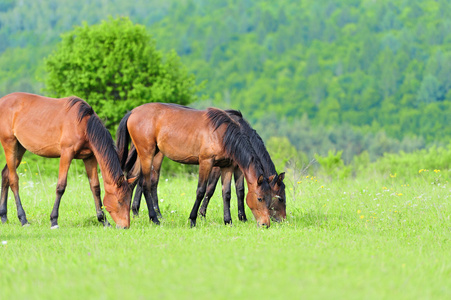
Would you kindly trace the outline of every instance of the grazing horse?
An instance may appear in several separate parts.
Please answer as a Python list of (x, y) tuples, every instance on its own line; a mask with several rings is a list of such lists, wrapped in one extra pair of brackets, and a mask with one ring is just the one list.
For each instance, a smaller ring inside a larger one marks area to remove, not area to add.
[[(272, 161), (263, 141), (256, 131), (252, 128), (239, 111), (233, 110), (226, 110), (230, 117), (240, 124), (241, 131), (249, 136), (252, 146), (262, 162), (265, 175), (269, 180), (273, 195), (272, 202), (270, 208), (271, 218), (277, 222), (286, 218), (286, 205), (285, 186), (283, 182), (285, 173), (277, 174), (274, 163)], [(236, 164), (233, 171), (235, 182), (238, 205), (238, 219), (242, 221), (247, 221), (244, 208), (244, 175)], [(152, 170), (151, 183), (152, 197), (155, 211), (159, 214), (159, 208), (157, 190), (160, 175), (160, 171), (163, 155), (159, 152), (154, 158)], [(211, 171), (205, 195), (199, 213), (205, 217), (207, 208), (210, 200), (214, 193), (218, 181), (221, 175), (220, 167), (214, 167)], [(223, 181), (225, 186), (223, 186), (224, 216), (224, 223), (228, 224), (232, 223), (230, 213), (230, 187), (231, 181)], [(136, 189), (132, 207), (133, 215), (138, 216), (142, 193), (142, 179), (141, 177)], [(136, 149), (132, 146), (129, 156), (130, 160), (136, 153)]]
[(148, 103), (136, 108), (124, 116), (120, 123), (117, 133), (117, 146), (122, 168), (128, 174), (135, 162), (131, 160), (127, 160), (130, 138), (136, 149), (143, 178), (143, 189), (149, 212), (149, 216), (152, 221), (158, 220), (153, 204), (150, 191), (151, 187), (151, 170), (155, 155), (159, 152), (176, 162), (199, 165), (199, 177), (195, 203), (190, 214), (191, 227), (195, 226), (200, 205), (206, 191), (207, 183), (212, 167), (219, 166), (224, 179), (227, 174), (232, 174), (233, 162), (237, 163), (244, 174), (248, 185), (248, 191), (246, 202), (253, 213), (259, 225), (270, 227), (270, 219), (269, 208), (271, 201), (271, 191), (268, 180), (264, 175), (262, 164), (253, 149), (247, 136), (242, 133), (238, 124), (224, 111), (212, 108), (205, 110), (197, 110), (173, 104), (155, 103)]
[(94, 199), (98, 220), (105, 225), (109, 225), (102, 209), (97, 164), (99, 163), (103, 178), (105, 190), (104, 203), (106, 209), (119, 227), (126, 228), (130, 227), (130, 204), (132, 191), (122, 172), (113, 139), (91, 107), (80, 98), (74, 97), (56, 99), (25, 93), (12, 93), (0, 99), (0, 141), (4, 150), (6, 161), (6, 165), (2, 172), (2, 185), (0, 201), (0, 216), (3, 223), (7, 222), (7, 207), (8, 187), (10, 187), (15, 197), (18, 217), (22, 225), (27, 225), (28, 221), (19, 196), (19, 179), (16, 171), (26, 150), (43, 157), (54, 158), (60, 157), (58, 181), (56, 188), (56, 198), (50, 218), (52, 228), (58, 228), (58, 212), (61, 199), (66, 187), (68, 170), (72, 159), (83, 159)]
[[(252, 147), (262, 163), (265, 178), (269, 178), (270, 186), (272, 191), (273, 197), (270, 207), (270, 217), (277, 222), (279, 222), (286, 218), (286, 202), (285, 185), (283, 181), (285, 173), (277, 174), (275, 167), (261, 137), (258, 134), (242, 116), (241, 112), (234, 110), (226, 110), (233, 120), (239, 123), (242, 132), (243, 132), (249, 137)], [(245, 220), (244, 207), (241, 203), (243, 203), (244, 195), (244, 179), (238, 166), (233, 170), (236, 186), (238, 205), (238, 215), (240, 220)], [(214, 192), (217, 183), (221, 174), (215, 170), (210, 176), (207, 191), (200, 210), (200, 215), (205, 216), (209, 202)], [(224, 214), (226, 219), (226, 214), (230, 219), (230, 198), (227, 207), (224, 207)], [(230, 180), (226, 183), (229, 185), (228, 189), (230, 190)]]

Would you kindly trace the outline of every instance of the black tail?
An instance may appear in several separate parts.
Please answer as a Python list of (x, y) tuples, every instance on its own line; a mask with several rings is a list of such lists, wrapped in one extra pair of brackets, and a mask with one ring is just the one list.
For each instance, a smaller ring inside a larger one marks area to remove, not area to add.
[(137, 161), (137, 152), (135, 147), (133, 143), (131, 143), (130, 151), (126, 161), (124, 172), (127, 174), (134, 168)]
[(116, 141), (118, 155), (120, 161), (121, 169), (124, 170), (127, 162), (128, 153), (128, 149), (130, 142), (130, 135), (128, 131), (127, 124), (127, 122), (132, 112), (128, 112), (122, 119), (120, 123), (116, 134), (116, 138), (117, 142)]

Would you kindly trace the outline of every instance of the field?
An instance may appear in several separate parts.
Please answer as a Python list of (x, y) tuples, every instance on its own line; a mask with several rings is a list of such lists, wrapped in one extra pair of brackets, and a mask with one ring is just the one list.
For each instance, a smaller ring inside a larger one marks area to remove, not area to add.
[(21, 165), (20, 185), (22, 201), (31, 226), (22, 228), (17, 218), (13, 197), (9, 196), (9, 222), (0, 226), (0, 299), (146, 299), (153, 298), (176, 299), (184, 298), (217, 299), (300, 299), (451, 299), (450, 184), (441, 178), (439, 170), (418, 172), (407, 178), (380, 175), (342, 180), (334, 180), (301, 174), (287, 178), (288, 217), (286, 222), (272, 225), (269, 229), (257, 228), (251, 212), (247, 209), (248, 223), (237, 222), (235, 196), (232, 197), (233, 226), (224, 226), (222, 220), (222, 202), (219, 188), (211, 201), (206, 219), (199, 220), (196, 229), (189, 229), (188, 216), (193, 203), (196, 184), (196, 176), (162, 178), (159, 188), (161, 207), (164, 218), (160, 226), (150, 225), (144, 203), (139, 218), (133, 220), (129, 230), (104, 228), (96, 222), (94, 205), (86, 177), (80, 170), (72, 167), (67, 188), (61, 204), (58, 230), (51, 230), (49, 219), (54, 200), (56, 176), (44, 176)]

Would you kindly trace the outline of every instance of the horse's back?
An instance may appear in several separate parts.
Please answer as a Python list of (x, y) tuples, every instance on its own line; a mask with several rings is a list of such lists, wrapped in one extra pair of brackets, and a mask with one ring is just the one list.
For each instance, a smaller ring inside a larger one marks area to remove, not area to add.
[(154, 143), (158, 148), (166, 156), (172, 160), (183, 163), (192, 164), (197, 164), (202, 157), (212, 155), (221, 151), (218, 148), (220, 144), (220, 130), (216, 132), (206, 116), (206, 111), (189, 108), (183, 106), (163, 103), (149, 103), (138, 107), (133, 110), (127, 124), (134, 143), (144, 145), (150, 143)]
[(208, 126), (208, 122), (205, 116), (205, 111), (193, 109), (191, 108), (178, 105), (163, 103), (148, 103), (138, 107), (133, 110), (131, 118), (134, 119), (128, 122), (135, 122), (140, 123), (144, 121), (149, 126), (153, 127), (153, 129), (158, 131), (163, 130), (167, 130), (192, 131), (192, 129), (197, 129), (201, 126)]
[(32, 94), (24, 93), (12, 93), (0, 99), (0, 139), (10, 138), (15, 137), (22, 145), (26, 149), (38, 155), (49, 157), (59, 157), (64, 135), (68, 135), (70, 129), (72, 135), (78, 135), (76, 126), (72, 119), (76, 120), (76, 112), (68, 112), (67, 108), (68, 98), (50, 98)]

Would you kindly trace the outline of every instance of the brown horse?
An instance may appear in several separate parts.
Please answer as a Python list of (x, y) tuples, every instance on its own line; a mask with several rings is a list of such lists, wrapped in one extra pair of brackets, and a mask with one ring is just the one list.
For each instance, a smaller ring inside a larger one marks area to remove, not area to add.
[(19, 196), (19, 181), (16, 171), (26, 150), (38, 155), (51, 158), (60, 157), (58, 182), (56, 189), (56, 200), (50, 218), (52, 228), (58, 228), (58, 212), (61, 199), (66, 187), (68, 170), (72, 159), (83, 159), (95, 202), (98, 220), (105, 225), (109, 225), (102, 209), (99, 181), (97, 170), (97, 163), (99, 163), (103, 178), (105, 190), (104, 203), (106, 209), (119, 227), (126, 228), (130, 227), (130, 213), (131, 189), (122, 172), (119, 160), (112, 137), (93, 110), (86, 102), (76, 97), (56, 99), (25, 93), (12, 93), (0, 99), (0, 140), (5, 153), (6, 165), (2, 172), (2, 186), (0, 202), (0, 215), (3, 223), (7, 222), (7, 207), (8, 187), (11, 187), (16, 202), (18, 217), (23, 225), (27, 225), (28, 221)]
[[(211, 171), (214, 166), (220, 167), (223, 178), (232, 174), (233, 161), (237, 163), (245, 175), (248, 186), (247, 202), (259, 225), (270, 227), (269, 207), (271, 202), (271, 191), (268, 181), (265, 177), (261, 162), (252, 147), (247, 136), (242, 133), (238, 124), (230, 118), (226, 112), (218, 109), (197, 110), (173, 104), (149, 103), (134, 109), (122, 119), (117, 132), (117, 145), (122, 168), (128, 173), (132, 167), (126, 167), (130, 137), (136, 149), (143, 177), (143, 189), (149, 211), (149, 216), (154, 222), (157, 218), (150, 193), (151, 185), (151, 172), (154, 156), (159, 152), (176, 162), (199, 165), (199, 177), (195, 203), (190, 215), (191, 226), (195, 226), (200, 204), (205, 194), (208, 179)], [(129, 165), (133, 165), (134, 161), (129, 161)]]
[[(265, 176), (268, 177), (273, 195), (272, 202), (270, 208), (271, 218), (275, 221), (279, 222), (286, 218), (286, 205), (285, 186), (283, 182), (284, 177), (284, 173), (277, 174), (274, 163), (272, 161), (262, 139), (243, 117), (239, 111), (233, 110), (225, 110), (231, 118), (240, 124), (240, 128), (250, 139), (251, 144), (262, 163), (265, 172)], [(244, 176), (238, 166), (234, 163), (233, 174), (234, 175), (238, 206), (238, 217), (242, 222), (247, 220), (244, 208)], [(160, 175), (160, 170), (163, 157), (162, 153), (158, 153), (154, 158), (152, 169), (151, 184), (151, 196), (155, 211), (159, 214), (159, 208), (157, 192), (157, 188)], [(218, 181), (221, 176), (221, 172), (219, 167), (214, 167), (210, 174), (206, 191), (199, 213), (205, 217), (209, 201), (213, 195)], [(227, 176), (226, 180), (222, 180), (223, 186), (224, 220), (224, 224), (232, 224), (230, 212), (231, 176)], [(142, 193), (142, 179), (136, 189), (132, 207), (133, 214), (137, 217), (139, 209)], [(136, 151), (133, 146), (129, 155), (129, 159), (136, 155)]]

